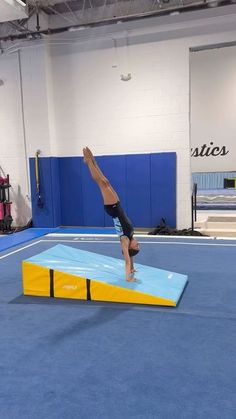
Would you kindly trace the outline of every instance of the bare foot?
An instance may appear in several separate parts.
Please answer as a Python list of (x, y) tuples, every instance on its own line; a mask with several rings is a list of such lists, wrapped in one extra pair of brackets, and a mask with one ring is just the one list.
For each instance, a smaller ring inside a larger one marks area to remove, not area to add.
[(84, 163), (88, 164), (87, 163), (89, 159), (89, 156), (87, 150), (87, 148), (83, 148)]
[(91, 150), (87, 147), (86, 148), (86, 153), (87, 157), (93, 161), (95, 161), (95, 159)]

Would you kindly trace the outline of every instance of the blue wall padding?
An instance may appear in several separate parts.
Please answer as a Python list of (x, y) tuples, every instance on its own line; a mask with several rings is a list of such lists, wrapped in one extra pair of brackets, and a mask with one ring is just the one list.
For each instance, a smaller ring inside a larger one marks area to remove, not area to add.
[(151, 184), (150, 188), (151, 194), (151, 225), (157, 225), (159, 222), (161, 217), (164, 217), (168, 225), (172, 227), (176, 227), (176, 154), (171, 152), (167, 153), (150, 154), (151, 164), (151, 177), (150, 175)]
[(60, 176), (59, 180), (60, 184), (61, 196), (61, 225), (68, 226), (83, 226), (84, 224), (83, 208), (82, 191), (82, 165), (83, 163), (82, 158), (74, 157), (68, 158), (59, 158)]
[(60, 193), (61, 191), (59, 179), (60, 179), (60, 170), (59, 159), (55, 157), (51, 157), (51, 178), (52, 198), (53, 218), (53, 227), (56, 227), (61, 225), (61, 197)]
[(38, 228), (43, 227), (56, 227), (61, 224), (61, 213), (59, 171), (58, 158), (46, 157), (48, 158), (43, 158), (39, 157), (39, 164), (40, 184), (42, 200), (43, 204), (43, 208), (40, 208), (37, 204), (38, 198), (36, 188), (35, 163), (35, 158), (30, 158), (30, 170), (31, 188), (32, 210), (33, 226)]
[[(112, 187), (116, 192), (122, 205), (126, 208), (126, 157), (121, 155), (115, 156), (105, 156), (101, 157), (101, 168), (108, 178), (110, 182)], [(105, 213), (105, 226), (108, 227), (113, 225), (113, 221), (111, 217)]]
[[(176, 152), (167, 153), (144, 154), (134, 155), (102, 156), (96, 159), (101, 169), (109, 180), (116, 191), (122, 204), (134, 226), (139, 227), (155, 227), (163, 216), (166, 220), (167, 224), (172, 227), (176, 227)], [(30, 159), (31, 192), (32, 200), (33, 223), (35, 227), (55, 227), (60, 225), (69, 226), (112, 226), (112, 219), (104, 211), (102, 198), (98, 187), (91, 177), (87, 167), (84, 163), (82, 157), (57, 157), (45, 158), (40, 157), (40, 174), (42, 198), (44, 203), (44, 209), (37, 208), (37, 200), (35, 174), (35, 158)]]
[(151, 202), (150, 179), (150, 155), (148, 154), (143, 155), (126, 155), (126, 184), (127, 206), (126, 204), (127, 212), (129, 217), (132, 221), (134, 225), (142, 227), (151, 227)]

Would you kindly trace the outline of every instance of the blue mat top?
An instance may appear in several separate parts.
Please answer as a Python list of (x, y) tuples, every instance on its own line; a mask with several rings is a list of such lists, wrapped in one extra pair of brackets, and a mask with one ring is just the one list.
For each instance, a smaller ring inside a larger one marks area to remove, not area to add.
[(70, 273), (70, 274), (84, 277), (124, 288), (130, 289), (145, 293), (150, 295), (162, 297), (177, 302), (179, 299), (187, 282), (187, 276), (180, 274), (151, 267), (139, 264), (134, 264), (138, 271), (135, 275), (138, 282), (129, 282), (125, 281), (124, 265), (124, 261), (122, 260), (94, 253), (59, 244), (39, 254), (27, 259), (28, 262), (62, 272)]

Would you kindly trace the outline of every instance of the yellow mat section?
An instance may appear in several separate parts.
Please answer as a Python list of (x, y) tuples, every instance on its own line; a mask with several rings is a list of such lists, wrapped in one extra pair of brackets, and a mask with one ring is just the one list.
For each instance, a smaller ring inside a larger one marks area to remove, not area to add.
[(91, 299), (97, 301), (107, 301), (116, 302), (131, 303), (157, 305), (172, 306), (176, 306), (175, 302), (171, 300), (159, 297), (157, 297), (144, 293), (135, 290), (131, 290), (124, 288), (107, 284), (102, 282), (99, 282), (91, 280), (90, 290), (91, 294)]
[[(58, 271), (51, 271), (51, 276), (53, 274), (53, 295), (51, 295), (50, 288), (50, 269), (24, 261), (22, 265), (23, 267), (23, 285), (24, 295), (53, 297), (86, 300), (88, 299), (87, 283), (86, 278)], [(100, 282), (91, 279), (89, 282), (90, 287), (89, 288), (91, 300), (96, 301), (108, 301), (112, 302), (146, 304), (176, 306), (175, 301), (147, 294), (142, 292), (108, 284), (104, 282)]]
[(87, 295), (86, 278), (81, 277), (61, 272), (55, 271), (54, 272), (54, 296), (56, 297), (65, 298), (80, 299), (85, 300), (87, 299)]
[[(50, 286), (50, 269), (24, 261), (22, 264), (23, 290), (24, 295), (39, 296), (51, 297)], [(56, 271), (52, 271), (53, 273), (53, 291), (54, 297), (79, 299), (85, 300), (87, 299), (87, 295), (86, 278), (81, 277), (69, 274)]]
[(137, 274), (135, 274), (137, 281), (128, 283), (125, 279), (124, 264), (123, 260), (79, 249), (73, 246), (67, 246), (58, 244), (42, 252), (31, 257), (23, 262), (23, 286), (25, 295), (42, 296), (84, 300), (102, 301), (122, 303), (148, 304), (153, 305), (176, 307), (186, 285), (188, 280), (186, 275), (136, 263)]
[(23, 291), (24, 295), (40, 296), (44, 296), (49, 297), (50, 295), (50, 269), (33, 264), (29, 262), (23, 261), (22, 266), (23, 287)]

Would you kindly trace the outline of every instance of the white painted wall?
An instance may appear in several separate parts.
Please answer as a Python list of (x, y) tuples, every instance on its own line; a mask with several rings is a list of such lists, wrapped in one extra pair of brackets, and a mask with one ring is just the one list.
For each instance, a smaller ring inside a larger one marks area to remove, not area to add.
[[(136, 45), (114, 49), (112, 39), (107, 46), (103, 49), (85, 51), (84, 45), (71, 47), (71, 54), (67, 54), (67, 47), (61, 47), (56, 50), (52, 47), (52, 61), (53, 83), (57, 155), (76, 155), (81, 154), (81, 146), (89, 144), (97, 154), (118, 154), (166, 151), (176, 149), (176, 138), (181, 139), (178, 143), (178, 148), (186, 147), (188, 143), (188, 107), (189, 103), (188, 94), (188, 51), (177, 41)], [(120, 75), (131, 73), (131, 81), (121, 81)]]
[(214, 172), (225, 171), (227, 172), (236, 170), (236, 164), (235, 160), (236, 150), (236, 120), (235, 116), (236, 102), (236, 46), (231, 46), (222, 48), (203, 51), (199, 51), (191, 53), (191, 141), (192, 153), (191, 166), (193, 172)]
[[(189, 169), (189, 59), (188, 49), (178, 40), (156, 43), (131, 44), (118, 47), (114, 47), (114, 43), (111, 38), (94, 49), (95, 44), (72, 45), (68, 54), (68, 46), (62, 46), (51, 49), (52, 57), (53, 89), (56, 133), (54, 146), (55, 154), (60, 156), (81, 155), (83, 146), (88, 145), (93, 149), (95, 154), (114, 154), (145, 153), (165, 151), (176, 151), (178, 160), (178, 192), (177, 196), (178, 218), (178, 225), (188, 225), (190, 206), (189, 192), (190, 188)], [(121, 81), (120, 75), (131, 73), (131, 81)]]
[(14, 225), (19, 226), (25, 225), (31, 219), (31, 206), (29, 178), (29, 167), (28, 160), (30, 156), (34, 156), (37, 149), (42, 149), (42, 155), (51, 155), (51, 143), (52, 131), (50, 117), (50, 111), (51, 107), (49, 90), (47, 84), (47, 49), (44, 47), (29, 48), (6, 55), (1, 56), (0, 61), (0, 77), (4, 83), (0, 88), (0, 136), (1, 140), (0, 157), (1, 174), (9, 174), (12, 187), (10, 193), (11, 200), (13, 201), (13, 213)]
[(10, 193), (10, 197), (13, 202), (13, 216), (16, 225), (23, 225), (29, 220), (31, 211), (30, 208), (29, 193), (27, 181), (27, 172), (25, 152), (21, 94), (18, 55), (14, 54), (0, 58), (0, 77), (4, 83), (0, 88), (0, 176), (10, 175), (10, 182), (12, 186)]
[[(88, 30), (85, 34), (74, 33), (53, 41), (49, 46), (24, 45), (20, 52), (25, 126), (25, 138), (28, 156), (34, 156), (36, 149), (41, 149), (44, 156), (55, 155), (63, 156), (81, 155), (83, 146), (88, 145), (98, 154), (148, 153), (162, 151), (176, 151), (178, 160), (177, 181), (177, 223), (179, 228), (190, 227), (190, 195), (191, 191), (190, 168), (189, 123), (189, 47), (236, 40), (236, 32), (216, 32), (218, 28), (214, 19), (211, 28), (212, 34), (199, 35), (203, 30), (203, 26), (195, 27), (191, 22), (186, 30), (176, 21), (172, 26), (147, 26), (137, 30), (134, 23), (129, 23), (128, 31), (123, 27), (118, 31), (118, 25), (104, 29)], [(9, 149), (20, 150), (14, 154), (17, 162), (21, 160), (23, 139), (22, 127), (21, 102), (19, 87), (18, 59), (17, 53), (0, 57), (0, 78), (5, 79), (5, 84), (0, 89), (1, 104), (9, 103), (1, 113), (1, 118), (4, 122), (0, 127), (1, 144), (5, 137), (9, 138), (8, 147), (0, 150), (0, 160), (5, 169), (14, 180), (14, 185), (21, 185), (23, 200), (27, 192), (25, 164), (12, 167)], [(126, 82), (120, 80), (120, 74), (131, 73), (131, 80)]]

